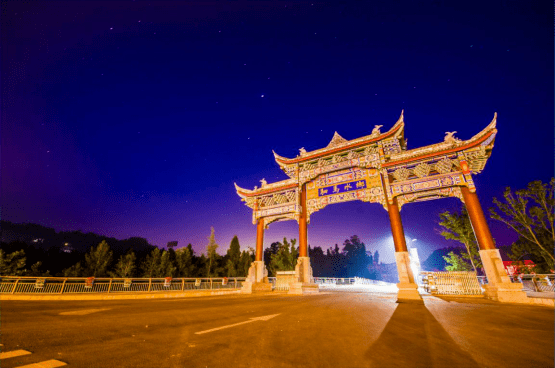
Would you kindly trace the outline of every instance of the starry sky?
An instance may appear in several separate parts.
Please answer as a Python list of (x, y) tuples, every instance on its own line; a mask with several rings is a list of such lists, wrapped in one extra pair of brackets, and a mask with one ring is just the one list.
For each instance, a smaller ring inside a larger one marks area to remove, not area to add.
[[(256, 243), (252, 214), (235, 193), (233, 183), (252, 189), (263, 177), (270, 183), (288, 178), (273, 160), (272, 150), (285, 157), (295, 157), (302, 146), (309, 151), (327, 146), (335, 131), (348, 140), (369, 134), (376, 123), (390, 130), (404, 108), (408, 149), (441, 142), (446, 131), (457, 131), (456, 137), (467, 140), (484, 128), (498, 112), (496, 145), (483, 173), (475, 177), (478, 194), (485, 211), (507, 186), (523, 188), (532, 180), (548, 181), (553, 175), (553, 4), (548, 2), (507, 1), (467, 2), (437, 1), (330, 2), (302, 1), (228, 2), (96, 1), (2, 1), (2, 121), (1, 140), (2, 219), (14, 222), (34, 222), (60, 230), (90, 231), (118, 238), (140, 236), (159, 246), (176, 239), (181, 246), (191, 242), (196, 251), (203, 252), (213, 225), (222, 255), (236, 233), (243, 249)], [(310, 246), (330, 247), (356, 233), (371, 250), (379, 250), (385, 263), (395, 261), (387, 213), (379, 204), (354, 202), (332, 205), (313, 215), (307, 232)], [(455, 198), (405, 205), (401, 212), (406, 234), (424, 259), (435, 249), (454, 244), (438, 235), (438, 213), (461, 206)], [(265, 246), (284, 237), (298, 238), (296, 221), (271, 224), (265, 235)], [(498, 245), (508, 245), (517, 237), (501, 223), (489, 223)]]

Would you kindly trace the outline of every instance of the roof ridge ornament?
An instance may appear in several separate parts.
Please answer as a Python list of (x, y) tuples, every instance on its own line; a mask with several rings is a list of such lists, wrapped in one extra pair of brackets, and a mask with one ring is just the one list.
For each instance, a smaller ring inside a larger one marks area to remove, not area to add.
[(330, 143), (325, 147), (328, 148), (336, 147), (345, 143), (348, 142), (347, 140), (342, 137), (335, 131), (334, 135)]
[(380, 128), (384, 126), (382, 125), (375, 125), (372, 131), (371, 136), (372, 137), (376, 137), (380, 135), (380, 133), (381, 135)]

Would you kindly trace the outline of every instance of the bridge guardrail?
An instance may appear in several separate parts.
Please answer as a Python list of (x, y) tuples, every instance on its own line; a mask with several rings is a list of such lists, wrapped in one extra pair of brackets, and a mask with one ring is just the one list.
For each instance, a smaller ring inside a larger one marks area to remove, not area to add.
[(242, 288), (245, 277), (215, 278), (106, 278), (42, 277), (22, 277), (0, 276), (0, 294), (58, 294), (91, 293), (128, 293), (173, 292), (199, 290), (234, 289)]
[[(519, 282), (523, 284), (523, 288), (525, 291), (540, 292), (555, 292), (555, 274), (525, 274), (519, 275), (510, 276), (511, 282), (515, 283)], [(478, 279), (481, 285), (486, 284), (488, 279), (484, 276), (478, 276)]]

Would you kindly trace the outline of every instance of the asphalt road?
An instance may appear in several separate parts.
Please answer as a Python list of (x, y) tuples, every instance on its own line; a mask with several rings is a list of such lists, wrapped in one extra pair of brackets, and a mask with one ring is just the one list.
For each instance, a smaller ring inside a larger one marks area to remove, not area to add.
[[(554, 311), (544, 307), (507, 305), (476, 299), (441, 299), (425, 296), (425, 305), (397, 304), (393, 295), (372, 295), (365, 293), (321, 293), (308, 296), (273, 295), (269, 296), (231, 296), (173, 299), (98, 301), (1, 301), (2, 352), (26, 349), (33, 354), (0, 360), (1, 368), (17, 367), (51, 359), (63, 361), (72, 367), (348, 367), (554, 367)], [(266, 320), (251, 320), (251, 318), (276, 315)], [(237, 325), (200, 334), (196, 333), (237, 324)]]

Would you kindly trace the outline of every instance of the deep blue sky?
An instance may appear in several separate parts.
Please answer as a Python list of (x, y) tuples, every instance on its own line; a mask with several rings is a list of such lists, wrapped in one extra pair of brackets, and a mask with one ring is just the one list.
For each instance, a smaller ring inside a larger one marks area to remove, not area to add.
[[(310, 151), (326, 146), (336, 131), (348, 140), (369, 134), (376, 123), (389, 130), (404, 108), (409, 149), (443, 141), (444, 131), (458, 131), (457, 138), (468, 139), (486, 126), (498, 111), (498, 134), (493, 154), (483, 173), (476, 177), (478, 194), (486, 210), (493, 196), (501, 197), (504, 187), (523, 188), (530, 180), (548, 180), (553, 174), (553, 4), (549, 2), (504, 1), (458, 2), (328, 2), (220, 2), (214, 3), (127, 1), (12, 1), (2, 2), (2, 218), (15, 222), (35, 222), (61, 230), (91, 231), (120, 238), (140, 236), (161, 247), (173, 239), (203, 252), (212, 225), (222, 254), (236, 233), (243, 248), (255, 245), (255, 227), (251, 223), (251, 211), (237, 197), (232, 182), (251, 189), (264, 177), (270, 182), (287, 179), (273, 160), (272, 149), (283, 156), (294, 157), (301, 146)], [(377, 204), (355, 202), (327, 207), (313, 216), (309, 228), (309, 245), (328, 247), (357, 233), (370, 249), (379, 249), (384, 261), (393, 261), (387, 212)], [(438, 247), (451, 245), (436, 232), (439, 211), (458, 208), (456, 199), (405, 205), (401, 213), (407, 236), (414, 238), (423, 258)], [(284, 237), (297, 237), (296, 222), (272, 224), (266, 234), (265, 246)], [(491, 223), (498, 245), (508, 245), (516, 237), (501, 224)]]

